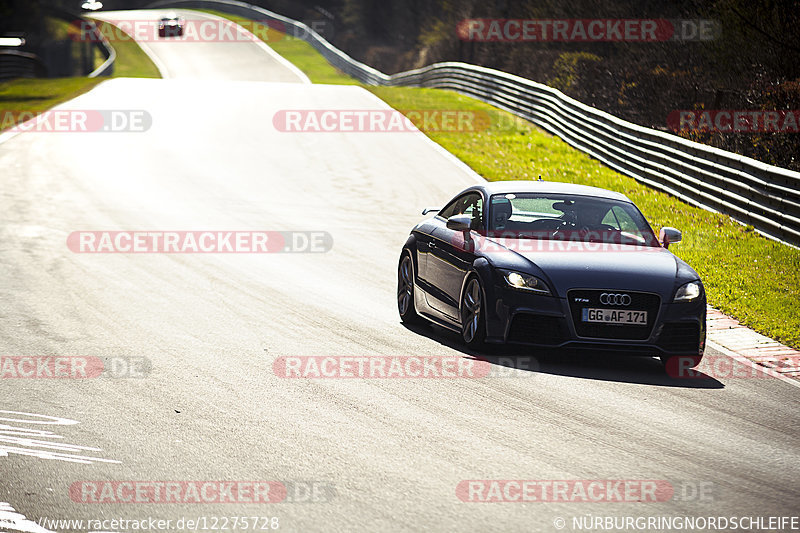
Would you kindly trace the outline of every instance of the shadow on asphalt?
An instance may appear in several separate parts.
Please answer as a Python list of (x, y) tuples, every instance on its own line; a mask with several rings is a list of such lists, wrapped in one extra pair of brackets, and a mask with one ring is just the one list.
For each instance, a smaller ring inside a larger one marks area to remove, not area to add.
[(467, 355), (485, 360), (495, 365), (531, 372), (605, 381), (614, 382), (698, 389), (721, 389), (726, 386), (716, 379), (698, 371), (693, 378), (675, 378), (667, 374), (662, 363), (656, 357), (643, 357), (619, 355), (613, 352), (593, 352), (577, 350), (539, 351), (530, 347), (507, 345), (487, 345), (486, 349), (479, 351), (467, 349), (458, 334), (436, 325), (415, 325), (401, 324), (410, 331), (433, 340), (444, 346)]

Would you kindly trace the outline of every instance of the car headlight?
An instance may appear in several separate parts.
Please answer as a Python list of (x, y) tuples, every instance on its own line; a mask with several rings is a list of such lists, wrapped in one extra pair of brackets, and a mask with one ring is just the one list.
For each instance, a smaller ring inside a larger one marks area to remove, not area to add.
[(674, 302), (689, 302), (695, 300), (701, 295), (702, 289), (701, 283), (698, 281), (693, 281), (680, 286), (676, 292), (674, 299)]
[(534, 292), (540, 294), (549, 295), (550, 291), (544, 281), (532, 275), (511, 271), (501, 271), (503, 277), (508, 285), (514, 288)]

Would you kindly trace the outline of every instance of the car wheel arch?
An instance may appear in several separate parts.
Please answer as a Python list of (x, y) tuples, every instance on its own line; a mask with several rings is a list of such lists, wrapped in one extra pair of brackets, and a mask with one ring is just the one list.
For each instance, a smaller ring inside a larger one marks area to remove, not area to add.
[[(487, 260), (483, 258), (478, 258), (464, 276), (459, 294), (459, 321), (461, 316), (461, 304), (463, 300), (465, 291), (470, 280), (474, 277), (478, 279), (482, 299), (484, 306), (484, 313), (488, 312), (487, 288), (492, 283), (491, 274), (491, 266)], [(484, 328), (487, 328), (487, 321), (484, 321)]]
[(415, 278), (418, 271), (418, 262), (417, 243), (416, 238), (412, 233), (408, 238), (404, 244), (398, 261), (398, 265), (402, 261), (403, 255), (407, 253), (410, 254), (414, 270)]

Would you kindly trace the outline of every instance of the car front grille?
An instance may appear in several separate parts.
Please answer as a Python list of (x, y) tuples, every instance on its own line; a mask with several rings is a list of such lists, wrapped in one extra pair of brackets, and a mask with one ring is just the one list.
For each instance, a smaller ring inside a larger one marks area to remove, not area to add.
[(519, 313), (514, 316), (511, 324), (508, 337), (508, 342), (537, 344), (541, 345), (554, 346), (558, 345), (566, 341), (568, 336), (568, 331), (563, 319), (551, 316), (539, 315), (528, 313)]
[[(650, 335), (658, 315), (661, 300), (658, 295), (649, 293), (614, 290), (574, 289), (567, 292), (570, 310), (577, 334), (581, 337), (628, 340), (646, 340)], [(627, 310), (647, 311), (647, 325), (626, 325), (591, 323), (582, 322), (582, 312), (583, 308), (593, 308)], [(615, 306), (600, 304), (600, 298), (602, 293), (628, 294), (631, 299), (630, 304), (623, 306)]]
[(687, 353), (698, 354), (701, 332), (699, 323), (665, 323), (659, 337), (658, 346), (668, 352)]

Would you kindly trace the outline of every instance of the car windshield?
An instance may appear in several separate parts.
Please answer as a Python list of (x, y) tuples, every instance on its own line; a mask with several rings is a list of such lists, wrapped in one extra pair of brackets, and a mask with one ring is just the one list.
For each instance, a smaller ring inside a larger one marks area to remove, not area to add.
[(491, 197), (488, 229), (491, 234), (508, 238), (524, 238), (558, 240), (574, 240), (588, 242), (603, 242), (644, 246), (660, 246), (651, 228), (639, 210), (630, 202), (588, 196), (550, 193), (516, 193), (512, 194), (496, 194)]

